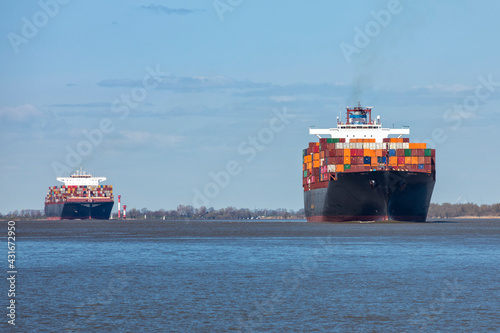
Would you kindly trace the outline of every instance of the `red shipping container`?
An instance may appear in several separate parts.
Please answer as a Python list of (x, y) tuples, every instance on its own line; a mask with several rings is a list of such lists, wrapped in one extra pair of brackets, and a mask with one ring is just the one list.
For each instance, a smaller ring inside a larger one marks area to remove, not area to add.
[(396, 149), (396, 156), (399, 157), (404, 157), (405, 155), (405, 150), (403, 149)]
[(314, 146), (313, 149), (313, 153), (319, 153), (319, 146)]
[(357, 153), (357, 149), (350, 149), (350, 156), (353, 157), (358, 156)]
[(403, 156), (399, 156), (398, 155), (397, 160), (398, 165), (404, 165), (405, 163), (405, 157)]
[(363, 157), (364, 155), (364, 150), (362, 149), (357, 149), (357, 156), (359, 157)]

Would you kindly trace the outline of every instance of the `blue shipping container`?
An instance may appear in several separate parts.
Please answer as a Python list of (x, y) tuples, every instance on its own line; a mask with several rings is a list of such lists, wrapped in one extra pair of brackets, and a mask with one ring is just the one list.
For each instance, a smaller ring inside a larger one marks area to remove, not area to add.
[(386, 163), (387, 159), (385, 156), (383, 157), (377, 157), (377, 162), (380, 163)]

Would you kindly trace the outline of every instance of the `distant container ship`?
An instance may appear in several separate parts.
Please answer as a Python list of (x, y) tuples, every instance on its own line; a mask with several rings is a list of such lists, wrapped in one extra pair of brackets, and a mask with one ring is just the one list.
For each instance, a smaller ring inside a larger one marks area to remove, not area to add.
[(103, 177), (95, 177), (80, 170), (69, 177), (58, 177), (57, 180), (63, 182), (65, 185), (50, 187), (45, 200), (45, 214), (48, 220), (74, 219), (109, 219), (114, 202), (112, 185), (98, 185), (107, 178)]
[[(425, 143), (410, 143), (408, 138), (401, 137), (409, 134), (409, 128), (395, 129), (382, 128), (380, 117), (373, 121), (371, 115), (372, 107), (362, 107), (359, 103), (357, 107), (347, 108), (347, 122), (343, 123), (337, 117), (337, 128), (319, 129), (310, 128), (309, 133), (320, 137), (319, 142), (310, 142), (308, 148), (303, 150), (303, 181), (305, 214), (308, 222), (378, 221), (387, 220), (422, 222), (426, 220), (432, 194), (436, 179), (435, 150), (427, 148)], [(329, 138), (320, 138), (326, 134)]]

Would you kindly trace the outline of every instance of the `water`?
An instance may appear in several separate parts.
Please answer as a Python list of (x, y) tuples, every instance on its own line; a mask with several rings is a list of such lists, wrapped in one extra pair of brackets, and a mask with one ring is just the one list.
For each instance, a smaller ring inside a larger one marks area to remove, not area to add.
[[(108, 221), (17, 222), (17, 307), (16, 330), (23, 332), (238, 332), (500, 332), (499, 311), (500, 307), (499, 256), (500, 220), (464, 220), (445, 223), (325, 224), (290, 222), (227, 222)], [(1, 327), (9, 327), (4, 313)], [(4, 280), (1, 293), (9, 289)]]

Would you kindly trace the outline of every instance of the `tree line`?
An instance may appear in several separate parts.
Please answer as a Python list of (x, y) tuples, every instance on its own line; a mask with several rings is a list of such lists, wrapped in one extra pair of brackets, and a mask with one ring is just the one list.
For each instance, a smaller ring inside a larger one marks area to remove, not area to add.
[[(146, 208), (139, 209), (133, 208), (127, 211), (127, 218), (136, 219), (154, 219), (177, 220), (230, 220), (253, 219), (305, 219), (304, 209), (300, 209), (296, 211), (284, 209), (255, 209), (251, 210), (247, 208), (238, 209), (234, 207), (230, 207), (218, 209), (212, 207), (208, 208), (204, 206), (198, 208), (188, 205), (178, 205), (176, 209), (172, 210), (159, 209), (154, 211)], [(428, 213), (428, 218), (453, 218), (467, 216), (482, 217), (489, 216), (500, 217), (500, 203), (488, 205), (479, 205), (472, 203), (456, 204), (445, 203), (441, 204), (431, 204)], [(24, 209), (12, 211), (4, 215), (0, 212), (0, 219), (45, 219), (44, 210)], [(113, 213), (113, 218), (117, 217), (117, 213)]]
[(483, 205), (479, 205), (472, 203), (454, 204), (446, 203), (441, 204), (431, 204), (429, 210), (428, 214), (428, 218), (451, 218), (469, 216), (480, 217), (491, 216), (500, 217), (500, 203), (488, 205), (484, 204)]
[[(139, 210), (134, 208), (126, 211), (127, 218), (138, 219), (154, 219), (177, 220), (230, 220), (253, 219), (305, 219), (304, 209), (300, 209), (296, 211), (284, 209), (257, 209), (251, 210), (247, 208), (239, 209), (232, 207), (217, 209), (204, 207), (196, 208), (190, 205), (178, 205), (177, 209), (173, 210), (166, 210), (162, 209), (154, 211), (143, 208)], [(117, 217), (115, 212), (112, 217)]]

